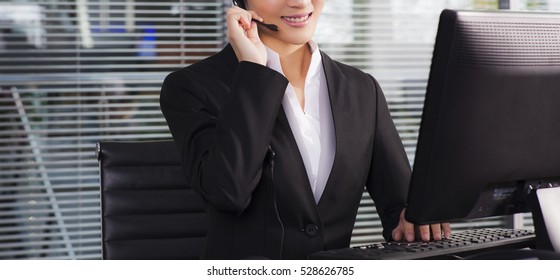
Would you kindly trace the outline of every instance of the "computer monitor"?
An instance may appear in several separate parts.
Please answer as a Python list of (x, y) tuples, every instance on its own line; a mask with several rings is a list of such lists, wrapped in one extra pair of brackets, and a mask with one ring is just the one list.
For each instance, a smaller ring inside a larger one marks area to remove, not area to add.
[(444, 10), (441, 15), (431, 67), (409, 193), (406, 219), (421, 224), (509, 214), (526, 211), (525, 195), (537, 187), (558, 186), (560, 175), (560, 13), (520, 12), (489, 12)]

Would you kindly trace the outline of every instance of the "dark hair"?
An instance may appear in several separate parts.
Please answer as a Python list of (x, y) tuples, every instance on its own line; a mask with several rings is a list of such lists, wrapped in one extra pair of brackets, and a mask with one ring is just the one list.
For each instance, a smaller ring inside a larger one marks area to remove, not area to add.
[(245, 4), (245, 0), (232, 0), (234, 5), (235, 5), (243, 9), (246, 9)]

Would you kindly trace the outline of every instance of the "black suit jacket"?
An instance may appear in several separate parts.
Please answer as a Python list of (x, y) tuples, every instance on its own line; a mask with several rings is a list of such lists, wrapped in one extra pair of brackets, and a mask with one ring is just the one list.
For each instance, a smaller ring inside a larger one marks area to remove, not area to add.
[(404, 206), (410, 178), (410, 168), (407, 157), (388, 110), (384, 96), (377, 82), (370, 76), (356, 69), (332, 60), (322, 52), (322, 57), (332, 109), (336, 139), (336, 151), (332, 170), (325, 189), (317, 205), (314, 200), (302, 158), (281, 104), (288, 82), (283, 75), (264, 66), (248, 62), (238, 62), (232, 48), (229, 44), (219, 53), (202, 61), (172, 73), (164, 80), (160, 100), (161, 108), (182, 156), (185, 174), (193, 189), (201, 195), (207, 206), (208, 228), (206, 249), (202, 258), (227, 259), (262, 257), (273, 259), (301, 259), (316, 251), (348, 247), (358, 207), (365, 186), (374, 200), (384, 228), (384, 237), (388, 239)]

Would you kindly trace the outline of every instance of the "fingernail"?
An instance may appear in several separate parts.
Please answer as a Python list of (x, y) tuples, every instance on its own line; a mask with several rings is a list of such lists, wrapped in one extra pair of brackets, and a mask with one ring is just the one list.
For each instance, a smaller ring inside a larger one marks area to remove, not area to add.
[(427, 241), (429, 240), (429, 235), (425, 233), (423, 233), (422, 236), (422, 240)]

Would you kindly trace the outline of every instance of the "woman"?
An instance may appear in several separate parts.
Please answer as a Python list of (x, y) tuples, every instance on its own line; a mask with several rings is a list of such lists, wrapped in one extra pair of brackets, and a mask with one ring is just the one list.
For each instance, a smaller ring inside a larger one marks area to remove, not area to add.
[[(324, 0), (245, 0), (227, 11), (228, 37), (230, 43), (219, 53), (200, 62), (170, 74), (164, 82), (160, 99), (161, 107), (183, 160), (184, 171), (191, 186), (205, 202), (208, 219), (207, 243), (202, 257), (222, 259), (261, 257), (273, 259), (301, 259), (316, 251), (348, 247), (364, 185), (374, 200), (384, 228), (383, 234), (386, 239), (414, 240), (414, 226), (404, 219), (405, 202), (411, 170), (404, 149), (389, 114), (385, 99), (377, 82), (370, 76), (358, 70), (332, 60), (311, 40), (323, 7)], [(440, 239), (443, 230), (446, 236), (450, 235), (449, 224), (420, 226), (421, 238), (428, 240), (431, 228), (436, 239)], [(278, 31), (267, 29), (254, 21), (277, 25)]]

